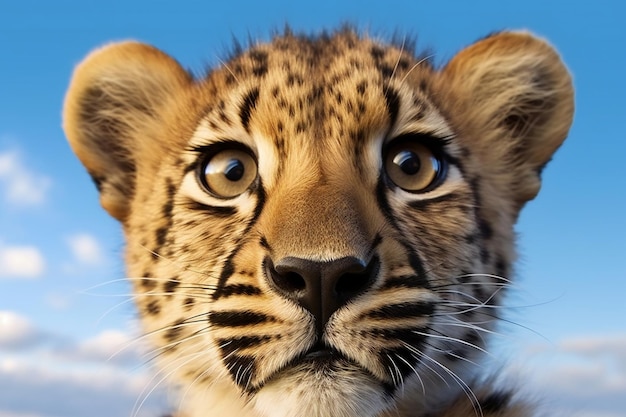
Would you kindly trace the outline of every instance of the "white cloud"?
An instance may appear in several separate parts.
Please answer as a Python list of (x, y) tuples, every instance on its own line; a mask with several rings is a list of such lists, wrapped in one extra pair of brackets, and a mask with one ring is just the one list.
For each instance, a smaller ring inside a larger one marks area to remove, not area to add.
[(531, 390), (540, 394), (546, 405), (552, 409), (549, 415), (574, 415), (580, 417), (622, 417), (626, 408), (626, 347), (626, 334), (606, 334), (608, 335), (580, 336), (565, 339), (555, 344), (549, 345), (534, 346), (525, 351), (516, 363), (515, 373), (525, 374), (524, 378), (532, 381)]
[(102, 251), (99, 242), (92, 236), (85, 233), (81, 233), (69, 237), (67, 241), (74, 257), (79, 263), (90, 265), (96, 265), (102, 262), (103, 258)]
[(16, 151), (5, 151), (0, 153), (0, 182), (3, 198), (9, 203), (20, 206), (37, 205), (42, 204), (46, 199), (47, 195), (52, 183), (50, 178), (32, 171), (23, 164), (20, 154)]
[[(0, 403), (4, 414), (11, 417), (79, 417), (88, 416), (92, 417), (131, 416), (137, 400), (143, 396), (145, 387), (150, 387), (152, 381), (148, 372), (138, 373), (108, 365), (96, 366), (86, 366), (79, 364), (53, 362), (44, 358), (19, 359), (3, 357), (0, 361)], [(146, 402), (136, 417), (153, 417), (165, 414), (167, 410), (162, 390), (157, 390)]]
[(86, 340), (79, 343), (71, 354), (77, 358), (84, 360), (105, 363), (103, 362), (116, 363), (121, 365), (139, 363), (141, 359), (141, 345), (137, 338), (131, 336), (127, 333), (116, 329), (111, 329), (103, 331), (92, 338)]
[(45, 266), (45, 261), (39, 249), (33, 246), (0, 246), (0, 278), (34, 278), (38, 277), (44, 272)]
[(36, 342), (36, 341), (43, 336), (27, 318), (12, 311), (0, 311), (0, 348), (7, 349), (21, 349)]
[(0, 410), (0, 417), (44, 417), (40, 414), (30, 414), (32, 413), (25, 414), (21, 413), (7, 412)]
[[(130, 335), (120, 330), (112, 329), (103, 331), (92, 338), (80, 341), (72, 341), (63, 335), (50, 333), (38, 328), (32, 321), (17, 313), (10, 311), (0, 311), (0, 417), (91, 417), (130, 416), (135, 406), (160, 378), (152, 379), (152, 372), (142, 366), (138, 347)], [(140, 417), (156, 417), (167, 414), (168, 409), (165, 387), (158, 387), (135, 416)], [(119, 354), (108, 360), (118, 350)]]

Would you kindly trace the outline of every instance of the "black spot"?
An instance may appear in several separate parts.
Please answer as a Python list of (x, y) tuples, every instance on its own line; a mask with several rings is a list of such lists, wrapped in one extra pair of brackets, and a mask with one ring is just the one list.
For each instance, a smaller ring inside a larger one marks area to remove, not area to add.
[(253, 74), (258, 77), (260, 77), (267, 73), (268, 69), (268, 56), (267, 52), (263, 51), (255, 50), (250, 51), (250, 58), (254, 61), (253, 70)]
[(160, 248), (162, 247), (166, 240), (168, 231), (167, 227), (161, 227), (156, 230), (155, 234), (155, 238), (157, 246), (153, 252), (158, 253)]
[(390, 66), (386, 64), (380, 64), (378, 67), (379, 72), (380, 72), (383, 79), (391, 78), (393, 74), (393, 68)]
[(404, 58), (401, 58), (398, 62), (398, 68), (402, 70), (404, 70), (408, 69), (410, 64), (408, 59)]
[(288, 87), (292, 87), (299, 79), (300, 77), (293, 73), (289, 73), (287, 76), (286, 82)]
[(377, 45), (375, 45), (371, 47), (370, 53), (372, 57), (375, 61), (379, 61), (383, 58), (385, 53), (384, 49)]
[(230, 119), (227, 115), (225, 111), (221, 110), (220, 110), (218, 114), (219, 117), (222, 122), (228, 126), (231, 126), (232, 124), (232, 123)]
[(387, 108), (390, 120), (390, 130), (394, 126), (398, 117), (400, 105), (400, 99), (398, 94), (396, 90), (392, 88), (388, 88), (386, 92), (385, 97)]
[(477, 330), (473, 329), (472, 330), (468, 331), (463, 340), (468, 343), (475, 346), (476, 347), (473, 348), (478, 349), (478, 347), (482, 345), (482, 339), (480, 334)]
[(239, 110), (239, 114), (241, 123), (245, 130), (249, 133), (249, 122), (251, 115), (252, 110), (256, 108), (256, 103), (258, 99), (259, 95), (259, 88), (253, 88), (244, 98), (241, 106)]
[(358, 86), (355, 87), (357, 88), (357, 92), (362, 96), (365, 92), (368, 85), (368, 82), (365, 80), (356, 85)]
[(428, 84), (426, 80), (427, 79), (421, 79), (419, 85), (419, 89), (424, 92), (427, 92), (428, 90)]
[(312, 105), (316, 103), (319, 98), (321, 98), (324, 91), (324, 87), (323, 86), (315, 85), (310, 91), (307, 95), (307, 100), (308, 104)]
[(476, 243), (477, 239), (477, 235), (473, 233), (466, 235), (465, 238), (466, 243), (472, 245)]
[(473, 289), (474, 296), (482, 303), (486, 301), (488, 297), (485, 290), (484, 289), (481, 285), (475, 285)]
[(491, 226), (485, 219), (481, 218), (480, 217), (478, 224), (481, 236), (484, 240), (488, 240), (492, 238), (493, 236), (493, 230)]
[(357, 129), (359, 130), (352, 131), (350, 134), (350, 137), (354, 143), (363, 143), (363, 140), (364, 142), (366, 136), (364, 130), (362, 129)]
[(512, 393), (503, 391), (497, 391), (492, 393), (484, 399), (480, 401), (480, 407), (484, 413), (499, 413), (505, 411), (505, 409), (509, 404), (512, 397)]
[(495, 263), (495, 270), (497, 275), (501, 277), (505, 277), (508, 273), (508, 269), (507, 264), (501, 256), (498, 256)]
[(176, 187), (171, 180), (167, 180), (166, 190), (167, 200), (162, 209), (163, 216), (167, 219), (171, 218), (173, 209), (173, 202), (175, 195), (176, 191)]
[(164, 292), (168, 294), (172, 294), (180, 284), (180, 281), (172, 279), (163, 284), (163, 288)]
[(167, 341), (172, 342), (173, 342), (179, 339), (182, 332), (182, 329), (184, 325), (184, 320), (178, 320), (168, 327), (166, 333), (165, 331), (164, 337)]
[(484, 264), (490, 263), (489, 262), (491, 258), (491, 255), (488, 249), (484, 247), (482, 247), (480, 251), (480, 254), (481, 262)]
[(191, 297), (188, 297), (184, 300), (183, 305), (183, 306), (187, 311), (193, 307), (195, 303), (195, 299)]
[(149, 271), (145, 271), (142, 275), (143, 278), (141, 280), (141, 286), (146, 290), (150, 290), (154, 289), (157, 285), (157, 283), (152, 277), (150, 272)]
[(150, 315), (158, 315), (161, 309), (158, 301), (156, 300), (152, 300), (147, 304), (145, 308), (145, 312)]
[(357, 102), (358, 112), (357, 111), (359, 117), (360, 117), (364, 115), (366, 108), (366, 106), (364, 102), (363, 101), (359, 101)]

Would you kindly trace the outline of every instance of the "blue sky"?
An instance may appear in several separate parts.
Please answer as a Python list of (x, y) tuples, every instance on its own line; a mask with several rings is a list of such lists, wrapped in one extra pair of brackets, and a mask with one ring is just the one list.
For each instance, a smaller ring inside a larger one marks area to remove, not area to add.
[[(576, 116), (570, 136), (546, 170), (542, 192), (524, 211), (518, 225), (520, 253), (516, 288), (509, 298), (508, 318), (515, 323), (503, 325), (494, 340), (494, 365), (533, 381), (557, 416), (626, 417), (626, 263), (626, 134), (622, 125), (626, 118), (626, 53), (625, 6), (616, 0), (587, 2), (506, 1), (319, 1), (307, 3), (280, 1), (254, 2), (163, 1), (20, 1), (0, 3), (0, 320), (0, 417), (67, 417), (127, 415), (151, 378), (135, 343), (109, 360), (109, 356), (134, 337), (134, 315), (125, 282), (112, 282), (123, 277), (121, 229), (99, 206), (96, 191), (64, 139), (60, 118), (63, 97), (73, 67), (91, 49), (108, 41), (133, 38), (151, 43), (176, 57), (185, 67), (196, 70), (219, 63), (234, 39), (263, 38), (287, 22), (296, 30), (315, 31), (350, 21), (373, 34), (390, 35), (397, 31), (418, 36), (418, 47), (435, 50), (435, 62), (443, 63), (464, 46), (494, 30), (526, 28), (548, 39), (557, 47), (574, 76), (576, 91)], [(154, 415), (161, 405), (152, 395), (138, 415)]]

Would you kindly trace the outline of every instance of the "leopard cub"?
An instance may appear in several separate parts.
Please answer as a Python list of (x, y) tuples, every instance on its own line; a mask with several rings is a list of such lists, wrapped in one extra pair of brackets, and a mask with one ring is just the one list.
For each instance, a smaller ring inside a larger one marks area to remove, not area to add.
[(102, 206), (122, 224), (126, 239), (126, 261), (143, 327), (157, 354), (159, 372), (181, 390), (181, 416), (196, 417), (526, 417), (535, 413), (523, 397), (478, 375), (480, 360), (510, 280), (515, 257), (513, 228), (521, 208), (539, 192), (541, 171), (567, 135), (573, 116), (573, 90), (569, 73), (552, 46), (526, 32), (504, 32), (491, 35), (462, 50), (440, 69), (402, 45), (383, 43), (347, 28), (332, 33), (306, 37), (288, 32), (236, 54), (202, 78), (195, 78), (172, 58), (154, 47), (135, 42), (115, 43), (93, 51), (75, 70), (64, 106), (64, 127), (70, 144), (97, 185)]

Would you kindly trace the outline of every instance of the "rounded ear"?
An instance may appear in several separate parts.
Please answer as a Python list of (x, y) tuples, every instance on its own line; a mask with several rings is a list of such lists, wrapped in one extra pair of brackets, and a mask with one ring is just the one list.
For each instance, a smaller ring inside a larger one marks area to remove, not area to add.
[(541, 171), (564, 140), (572, 123), (574, 108), (574, 96), (571, 78), (567, 69), (554, 49), (544, 41), (524, 32), (503, 32), (483, 39), (461, 51), (442, 70), (442, 77), (455, 93), (462, 126), (468, 126), (473, 133), (472, 145), (481, 149), (486, 162), (500, 167), (499, 172), (508, 172), (511, 177), (508, 185), (519, 208), (539, 192)]
[[(63, 115), (63, 127), (72, 148), (92, 177), (100, 193), (101, 204), (111, 215), (123, 222), (127, 215), (130, 199), (134, 193), (137, 164), (140, 150), (148, 145), (155, 147), (164, 146), (141, 134), (152, 124), (158, 122), (160, 109), (179, 91), (192, 83), (191, 76), (173, 59), (164, 53), (150, 46), (135, 42), (123, 42), (109, 45), (93, 52), (75, 69), (65, 101)], [(151, 140), (149, 144), (143, 143)]]

